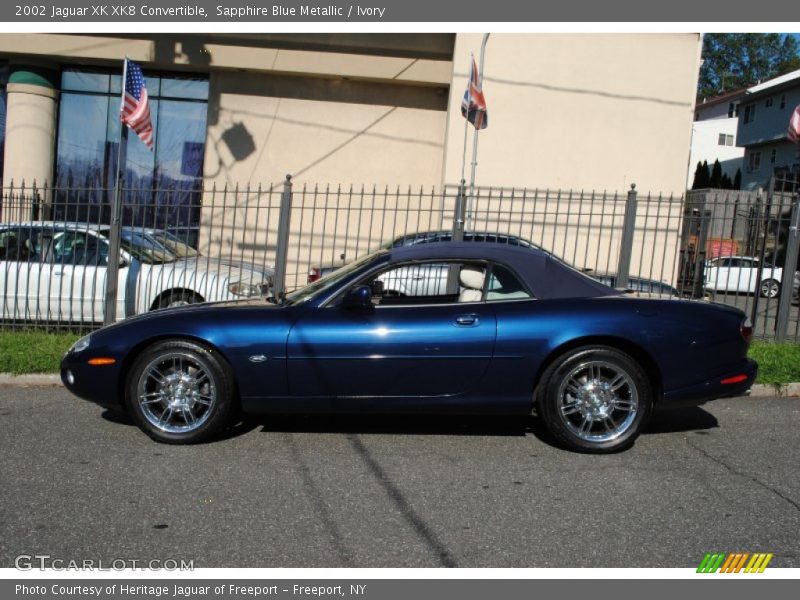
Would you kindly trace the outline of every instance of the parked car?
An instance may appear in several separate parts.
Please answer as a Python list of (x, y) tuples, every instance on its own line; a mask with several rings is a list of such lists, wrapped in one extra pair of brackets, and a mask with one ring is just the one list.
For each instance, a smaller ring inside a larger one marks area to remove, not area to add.
[(796, 271), (794, 275), (793, 282), (793, 294), (792, 298), (794, 303), (800, 303), (800, 271)]
[[(424, 295), (429, 289), (442, 289), (446, 282), (448, 274), (440, 268), (430, 267), (415, 270), (413, 279), (403, 274), (397, 274), (390, 280), (384, 278), (385, 292), (397, 295)], [(441, 230), (429, 232), (420, 232), (403, 235), (383, 243), (377, 248), (386, 249), (413, 246), (421, 244), (452, 241), (452, 230)], [(484, 232), (464, 232), (464, 241), (503, 244), (518, 247), (537, 249), (548, 253), (544, 248), (516, 235)], [(626, 290), (635, 293), (660, 294), (680, 296), (677, 290), (668, 284), (659, 281), (637, 277), (630, 277)], [(335, 270), (337, 266), (330, 263), (323, 266), (310, 267), (307, 282), (311, 283)], [(585, 269), (594, 279), (612, 287), (616, 287), (616, 273), (591, 273), (591, 269)]]
[[(746, 356), (753, 328), (741, 309), (689, 300), (637, 298), (605, 286), (542, 251), (510, 245), (449, 242), (380, 249), (283, 298), (278, 305), (256, 301), (208, 304), (154, 312), (103, 328), (77, 341), (61, 362), (61, 379), (75, 395), (118, 409), (125, 408), (143, 431), (161, 443), (190, 443), (210, 439), (241, 409), (247, 413), (447, 413), (529, 415), (534, 408), (558, 442), (573, 450), (601, 453), (630, 447), (656, 407), (682, 406), (746, 392), (756, 376), (757, 364)], [(457, 287), (425, 290), (427, 295), (400, 297), (386, 293), (382, 280), (433, 266), (457, 272)]]
[[(1, 318), (7, 320), (79, 322), (103, 322), (109, 249), (109, 226), (77, 223), (45, 222), (13, 223), (0, 225), (0, 288), (3, 292)], [(154, 309), (214, 300), (223, 300), (270, 295), (272, 270), (242, 263), (204, 257), (170, 233), (162, 230), (123, 227), (121, 234), (121, 258), (118, 281), (117, 319)]]
[[(758, 283), (758, 278), (760, 261), (757, 257), (739, 256), (713, 258), (705, 263), (704, 284), (707, 290), (714, 291), (755, 294)], [(761, 278), (759, 292), (761, 296), (769, 298), (776, 298), (780, 293), (783, 269), (767, 263), (760, 266)]]
[[(670, 285), (660, 281), (633, 276), (629, 276), (627, 285), (625, 291), (637, 294), (652, 294), (679, 297), (681, 296), (677, 289)], [(612, 273), (594, 273), (590, 272), (589, 275), (595, 279), (613, 288), (617, 288), (617, 275)]]

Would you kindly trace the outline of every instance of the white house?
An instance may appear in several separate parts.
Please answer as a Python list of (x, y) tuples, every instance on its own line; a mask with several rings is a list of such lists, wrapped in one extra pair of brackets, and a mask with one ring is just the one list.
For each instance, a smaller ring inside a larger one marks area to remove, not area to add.
[(692, 126), (692, 135), (687, 182), (687, 188), (691, 187), (698, 162), (707, 161), (710, 167), (716, 160), (720, 161), (723, 172), (733, 180), (738, 169), (742, 168), (743, 163), (744, 149), (737, 146), (736, 140), (740, 99), (745, 95), (746, 89), (740, 89), (707, 99), (698, 100), (695, 110), (695, 120)]
[(755, 189), (759, 187), (766, 187), (771, 176), (785, 177), (789, 175), (795, 175), (800, 169), (800, 147), (788, 140), (787, 133), (789, 120), (793, 110), (800, 102), (800, 69), (751, 87), (747, 90), (747, 94), (741, 99), (736, 143), (744, 149), (744, 161), (742, 189)]

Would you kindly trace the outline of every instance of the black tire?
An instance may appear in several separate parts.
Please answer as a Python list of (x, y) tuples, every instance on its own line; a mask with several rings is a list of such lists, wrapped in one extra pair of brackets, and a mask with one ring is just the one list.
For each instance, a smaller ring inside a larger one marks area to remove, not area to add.
[(776, 280), (770, 278), (762, 281), (761, 284), (760, 293), (762, 297), (769, 298), (777, 298), (780, 294), (781, 284)]
[(180, 290), (166, 292), (158, 300), (156, 308), (165, 308), (182, 306), (190, 304), (199, 303), (203, 301), (199, 295), (193, 292)]
[(125, 401), (129, 412), (138, 426), (153, 439), (159, 442), (173, 444), (190, 444), (206, 441), (220, 431), (228, 422), (234, 403), (234, 378), (228, 363), (214, 351), (197, 343), (185, 340), (165, 340), (152, 345), (139, 355), (128, 372), (125, 384)]
[[(631, 446), (651, 414), (653, 402), (652, 387), (645, 372), (638, 363), (625, 353), (607, 346), (588, 346), (575, 349), (559, 357), (546, 369), (537, 388), (537, 411), (558, 443), (567, 449), (589, 453), (608, 453), (622, 450)], [(618, 377), (622, 377), (618, 395), (612, 388)], [(609, 423), (619, 426), (619, 430), (608, 428)], [(583, 432), (586, 422), (590, 426)]]

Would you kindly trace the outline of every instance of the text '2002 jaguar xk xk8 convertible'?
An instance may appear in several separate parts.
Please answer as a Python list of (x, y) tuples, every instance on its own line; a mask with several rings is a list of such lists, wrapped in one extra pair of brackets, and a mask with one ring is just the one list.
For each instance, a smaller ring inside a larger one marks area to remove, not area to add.
[[(542, 250), (497, 244), (447, 242), (378, 250), (271, 304), (261, 300), (216, 303), (159, 310), (96, 331), (78, 341), (63, 359), (61, 377), (68, 389), (85, 399), (127, 410), (144, 431), (160, 442), (189, 443), (210, 439), (237, 413), (422, 413), (530, 415), (534, 409), (560, 444), (578, 451), (607, 452), (631, 446), (655, 407), (680, 406), (747, 392), (756, 375), (757, 365), (746, 357), (753, 326), (739, 309), (699, 301), (632, 297), (599, 283)], [(404, 286), (386, 284), (399, 278)]]

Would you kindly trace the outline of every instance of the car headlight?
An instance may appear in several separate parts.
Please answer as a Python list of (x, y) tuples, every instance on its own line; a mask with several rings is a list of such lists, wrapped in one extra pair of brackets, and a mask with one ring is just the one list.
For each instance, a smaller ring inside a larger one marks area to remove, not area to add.
[(81, 352), (89, 347), (91, 340), (91, 334), (81, 338), (74, 343), (69, 349), (68, 353), (77, 353)]
[(242, 282), (233, 282), (228, 285), (228, 290), (235, 295), (245, 297), (257, 296), (261, 294), (260, 286)]

